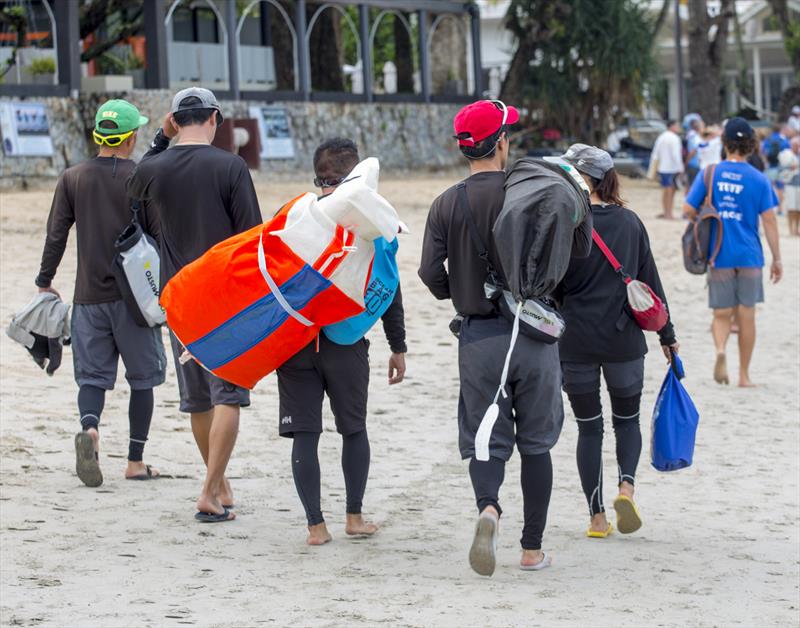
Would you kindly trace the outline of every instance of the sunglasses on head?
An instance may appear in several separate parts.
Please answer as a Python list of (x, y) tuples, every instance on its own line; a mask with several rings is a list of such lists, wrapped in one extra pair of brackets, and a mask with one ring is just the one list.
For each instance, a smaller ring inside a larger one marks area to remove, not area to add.
[(501, 124), (501, 128), (505, 126), (508, 118), (508, 109), (504, 102), (500, 100), (490, 100), (491, 103), (494, 104), (497, 109), (503, 112), (503, 116)]
[(101, 145), (105, 144), (110, 147), (114, 147), (118, 146), (132, 135), (136, 131), (134, 130), (120, 134), (103, 135), (94, 130), (93, 133), (93, 137), (96, 144)]

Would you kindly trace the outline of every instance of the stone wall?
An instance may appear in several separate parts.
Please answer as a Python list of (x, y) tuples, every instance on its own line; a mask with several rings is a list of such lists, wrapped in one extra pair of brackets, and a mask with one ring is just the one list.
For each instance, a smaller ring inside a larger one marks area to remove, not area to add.
[[(250, 105), (285, 106), (289, 118), (296, 156), (291, 160), (262, 160), (261, 171), (264, 176), (283, 175), (299, 171), (310, 172), (313, 150), (322, 139), (334, 136), (346, 136), (355, 139), (363, 156), (380, 157), (383, 168), (397, 170), (449, 168), (458, 164), (460, 156), (452, 140), (452, 119), (460, 106), (416, 103), (402, 104), (326, 103), (287, 102), (269, 103), (238, 101), (221, 101), (223, 112), (227, 117), (249, 117)], [(39, 180), (57, 177), (64, 168), (90, 157), (97, 150), (90, 139), (96, 109), (109, 96), (99, 95), (81, 95), (78, 99), (62, 98), (31, 98), (47, 105), (55, 154), (52, 158), (24, 157), (7, 157), (0, 151), (0, 179), (3, 187), (31, 184)], [(147, 149), (150, 140), (170, 106), (172, 93), (165, 90), (135, 90), (129, 93), (112, 95), (132, 101), (151, 122), (142, 130), (134, 158), (138, 159)]]

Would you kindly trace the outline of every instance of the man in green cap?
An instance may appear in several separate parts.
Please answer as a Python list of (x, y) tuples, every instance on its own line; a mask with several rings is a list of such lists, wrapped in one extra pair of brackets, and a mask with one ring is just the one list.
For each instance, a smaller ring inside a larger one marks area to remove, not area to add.
[[(95, 487), (104, 481), (99, 464), (99, 423), (105, 401), (105, 392), (113, 389), (117, 376), (118, 361), (121, 356), (131, 390), (129, 408), (130, 435), (126, 479), (145, 480), (158, 478), (158, 471), (141, 461), (154, 407), (153, 388), (164, 382), (166, 362), (160, 328), (139, 326), (125, 302), (112, 270), (117, 238), (133, 218), (125, 182), (136, 164), (129, 158), (136, 144), (138, 129), (149, 121), (130, 103), (124, 100), (110, 100), (98, 109), (93, 136), (100, 149), (96, 157), (65, 170), (57, 184), (47, 224), (47, 232), (40, 270), (35, 282), (41, 292), (58, 293), (51, 285), (64, 253), (70, 229), (75, 223), (77, 234), (77, 270), (73, 301), (71, 332), (75, 378), (78, 385), (78, 408), (82, 430), (75, 436), (76, 472), (85, 485)], [(158, 221), (142, 207), (137, 218), (145, 233), (158, 238)]]

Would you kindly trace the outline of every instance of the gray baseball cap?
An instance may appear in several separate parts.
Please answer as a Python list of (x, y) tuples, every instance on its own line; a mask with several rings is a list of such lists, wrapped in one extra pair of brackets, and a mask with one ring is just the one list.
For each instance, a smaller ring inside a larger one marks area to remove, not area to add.
[(568, 150), (560, 157), (565, 161), (575, 167), (578, 171), (595, 179), (601, 180), (609, 170), (614, 169), (614, 163), (610, 154), (602, 149), (584, 144), (577, 143), (570, 146)]
[[(174, 97), (172, 103), (171, 113), (195, 109), (214, 109), (222, 116), (221, 108), (213, 92), (205, 88), (199, 87), (191, 87), (179, 91)], [(199, 102), (189, 105), (181, 105), (181, 102), (190, 97), (198, 98)]]

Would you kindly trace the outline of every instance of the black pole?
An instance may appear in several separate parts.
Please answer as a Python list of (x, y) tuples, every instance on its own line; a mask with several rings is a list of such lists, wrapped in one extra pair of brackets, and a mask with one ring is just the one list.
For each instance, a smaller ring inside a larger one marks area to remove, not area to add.
[(300, 91), (306, 101), (310, 100), (311, 87), (310, 78), (309, 52), (306, 40), (307, 25), (306, 4), (306, 0), (296, 0), (295, 11), (295, 26), (298, 43), (298, 68)]
[(164, 0), (145, 0), (143, 18), (146, 43), (146, 61), (145, 84), (148, 89), (161, 89), (169, 87), (167, 56), (167, 36), (164, 21), (166, 12)]
[(371, 43), (369, 39), (370, 26), (369, 9), (367, 5), (361, 4), (358, 6), (359, 16), (359, 27), (361, 43), (361, 56), (363, 79), (364, 98), (365, 102), (373, 102), (373, 80), (372, 57)]
[(428, 35), (428, 14), (427, 10), (423, 9), (418, 11), (418, 23), (420, 70), (421, 88), (424, 101), (431, 102), (430, 75), (430, 69), (429, 52), (427, 43)]
[(682, 120), (685, 114), (685, 106), (684, 83), (683, 70), (682, 47), (682, 39), (680, 13), (680, 0), (675, 0), (675, 38), (676, 60), (676, 82), (678, 93), (678, 119)]
[(468, 9), (471, 19), (471, 32), (473, 59), (474, 87), (474, 95), (476, 99), (483, 99), (483, 75), (481, 53), (480, 10), (477, 5), (471, 4)]
[(229, 89), (234, 100), (240, 100), (240, 81), (238, 59), (238, 49), (239, 43), (236, 35), (237, 21), (236, 0), (227, 0), (225, 7), (225, 24), (227, 35), (228, 67), (229, 81)]
[(262, 0), (259, 5), (259, 16), (261, 39), (261, 45), (267, 47), (272, 47), (271, 26), (270, 4)]
[(57, 33), (58, 77), (59, 84), (67, 86), (72, 97), (76, 97), (80, 89), (81, 76), (80, 71), (80, 55), (81, 55), (79, 34), (79, 2), (55, 2), (53, 7)]

